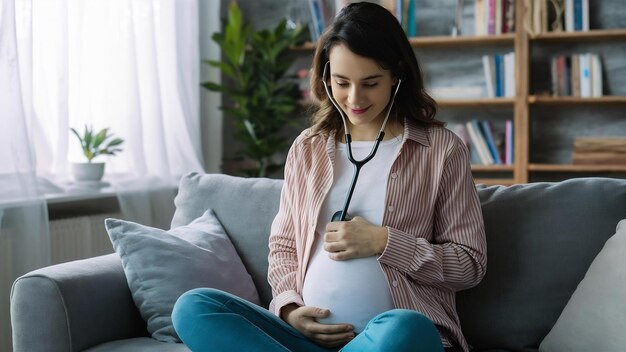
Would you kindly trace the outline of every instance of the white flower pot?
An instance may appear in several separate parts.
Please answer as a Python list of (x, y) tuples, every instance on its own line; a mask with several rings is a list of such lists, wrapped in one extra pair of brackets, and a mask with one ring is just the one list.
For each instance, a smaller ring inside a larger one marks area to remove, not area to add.
[(72, 163), (72, 172), (74, 179), (78, 182), (83, 182), (85, 181), (90, 182), (94, 182), (99, 181), (103, 178), (105, 163), (103, 162), (91, 163)]

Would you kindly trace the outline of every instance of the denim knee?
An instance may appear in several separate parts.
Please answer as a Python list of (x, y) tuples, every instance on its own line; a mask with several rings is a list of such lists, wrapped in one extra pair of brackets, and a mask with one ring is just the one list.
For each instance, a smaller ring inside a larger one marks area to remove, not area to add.
[(178, 331), (182, 322), (188, 322), (195, 319), (198, 315), (206, 313), (207, 308), (212, 307), (218, 308), (229, 298), (225, 292), (211, 288), (197, 288), (186, 292), (178, 298), (173, 308), (171, 317), (174, 328)]
[(389, 317), (391, 321), (392, 321), (396, 331), (405, 331), (408, 333), (419, 331), (436, 329), (432, 321), (424, 315), (416, 311), (405, 309), (393, 309), (383, 314), (390, 316)]

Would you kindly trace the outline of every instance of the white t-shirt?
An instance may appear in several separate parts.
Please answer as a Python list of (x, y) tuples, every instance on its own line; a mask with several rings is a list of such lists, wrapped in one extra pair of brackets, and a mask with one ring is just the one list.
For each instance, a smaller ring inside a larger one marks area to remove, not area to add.
[[(322, 206), (317, 224), (313, 252), (305, 277), (303, 289), (303, 298), (306, 305), (316, 307), (329, 309), (331, 313), (328, 318), (318, 319), (319, 322), (329, 324), (346, 323), (353, 324), (356, 333), (361, 332), (369, 321), (379, 313), (395, 308), (386, 278), (375, 256), (339, 261), (331, 260), (323, 247), (323, 239), (326, 227), (335, 212), (342, 209), (353, 177), (354, 165), (347, 159), (347, 145), (338, 143), (334, 169), (334, 182)], [(381, 226), (385, 204), (387, 183), (390, 169), (401, 144), (401, 136), (381, 142), (375, 156), (361, 168), (360, 172), (348, 211), (350, 217), (360, 216), (376, 225)], [(353, 141), (352, 146), (353, 154), (356, 160), (363, 160), (370, 152), (374, 142), (364, 141)]]

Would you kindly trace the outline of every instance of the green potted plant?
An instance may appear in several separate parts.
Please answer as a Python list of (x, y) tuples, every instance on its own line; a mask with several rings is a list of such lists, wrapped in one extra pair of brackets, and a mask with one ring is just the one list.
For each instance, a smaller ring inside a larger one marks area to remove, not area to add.
[(229, 80), (225, 85), (207, 81), (201, 85), (207, 89), (224, 93), (232, 101), (232, 105), (221, 107), (228, 117), (232, 118), (236, 139), (241, 142), (240, 155), (253, 162), (254, 166), (243, 171), (249, 176), (265, 177), (281, 169), (284, 162), (277, 161), (277, 156), (288, 148), (288, 139), (285, 135), (285, 126), (294, 124), (293, 113), (297, 107), (301, 94), (295, 79), (288, 79), (287, 72), (294, 60), (288, 55), (290, 48), (303, 42), (303, 28), (289, 29), (285, 21), (281, 21), (275, 28), (256, 31), (243, 22), (241, 11), (235, 2), (230, 2), (228, 19), (224, 25), (223, 32), (214, 34), (212, 38), (221, 48), (224, 59), (220, 61), (206, 61), (209, 65), (219, 68)]
[(78, 139), (87, 162), (72, 163), (72, 172), (76, 181), (86, 182), (98, 182), (103, 178), (105, 162), (93, 162), (93, 159), (102, 155), (114, 155), (122, 151), (121, 146), (124, 141), (120, 138), (116, 138), (110, 133), (108, 127), (94, 133), (93, 128), (85, 125), (84, 133), (81, 135), (73, 128), (70, 129)]

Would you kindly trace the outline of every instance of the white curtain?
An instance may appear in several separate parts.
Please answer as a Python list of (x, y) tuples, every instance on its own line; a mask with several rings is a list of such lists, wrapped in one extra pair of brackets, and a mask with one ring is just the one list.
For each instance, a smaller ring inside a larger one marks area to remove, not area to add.
[(23, 24), (32, 28), (33, 102), (35, 109), (35, 123), (31, 129), (37, 132), (41, 146), (37, 146), (38, 170), (58, 176), (68, 173), (67, 162), (83, 160), (77, 139), (69, 134), (70, 126), (82, 131), (84, 124), (91, 124), (96, 129), (108, 127), (118, 136), (126, 140), (123, 153), (107, 161), (107, 172), (140, 175), (179, 175), (189, 170), (202, 170), (198, 102), (199, 66), (197, 0), (15, 0), (19, 2), (32, 2), (32, 22)]
[[(48, 217), (45, 198), (47, 193), (71, 191), (70, 162), (83, 160), (78, 140), (70, 132), (70, 126), (81, 131), (86, 123), (96, 130), (107, 128), (125, 141), (122, 154), (99, 160), (106, 162), (105, 181), (117, 195), (125, 218), (166, 229), (174, 209), (173, 199), (179, 176), (190, 171), (203, 172), (200, 111), (199, 0), (0, 0), (0, 274), (0, 350), (11, 350), (8, 307), (10, 283), (21, 274), (50, 263)], [(211, 1), (214, 12), (209, 20), (219, 21), (219, 1)]]
[(199, 110), (199, 60), (197, 0), (15, 0), (17, 4), (18, 34), (25, 33), (19, 40), (21, 47), (33, 48), (29, 55), (19, 59), (32, 66), (32, 96), (33, 116), (29, 128), (33, 137), (38, 174), (61, 185), (71, 179), (69, 163), (84, 160), (77, 138), (70, 134), (70, 126), (81, 132), (86, 124), (97, 130), (108, 127), (116, 136), (125, 139), (122, 153), (106, 159), (106, 181), (113, 185), (126, 218), (163, 228), (174, 206), (154, 209), (154, 203), (147, 201), (159, 193), (159, 197), (173, 197), (173, 189), (179, 177), (186, 172), (203, 170)]
[[(12, 0), (1, 0), (0, 5), (0, 350), (11, 350), (7, 344), (11, 341), (9, 313), (9, 301), (11, 282), (19, 275), (33, 269), (50, 263), (49, 244), (48, 219), (46, 203), (38, 188), (31, 138), (28, 127), (32, 114), (29, 104), (31, 93), (31, 86), (22, 82), (30, 76), (30, 68), (27, 64), (22, 67), (18, 53), (18, 43), (16, 31), (15, 6)], [(30, 33), (21, 33), (27, 37)]]

